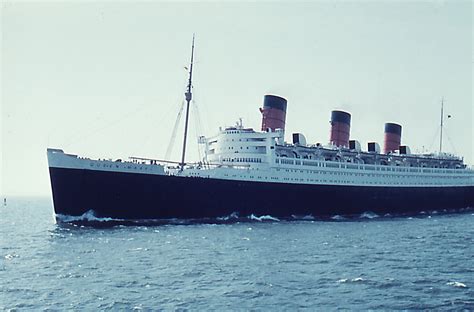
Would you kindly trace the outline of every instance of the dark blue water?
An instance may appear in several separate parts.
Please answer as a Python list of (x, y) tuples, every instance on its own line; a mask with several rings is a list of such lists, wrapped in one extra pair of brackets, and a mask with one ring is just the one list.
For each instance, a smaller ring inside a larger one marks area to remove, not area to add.
[(260, 222), (213, 225), (180, 225), (128, 227), (120, 226), (104, 229), (98, 229), (76, 226), (60, 226), (55, 224), (50, 201), (45, 199), (9, 199), (8, 206), (0, 206), (0, 310), (84, 309), (88, 310), (147, 309), (235, 310), (250, 309), (264, 310), (325, 309), (474, 309), (474, 215), (472, 211), (460, 214), (421, 216), (417, 218), (380, 218), (351, 221), (325, 221)]

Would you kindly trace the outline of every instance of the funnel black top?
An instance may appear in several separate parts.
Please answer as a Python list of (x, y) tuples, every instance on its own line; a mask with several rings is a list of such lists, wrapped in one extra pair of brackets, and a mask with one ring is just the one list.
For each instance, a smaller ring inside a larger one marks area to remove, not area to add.
[(273, 95), (265, 95), (264, 98), (264, 107), (268, 107), (278, 109), (283, 111), (286, 112), (287, 106), (287, 100), (281, 97)]
[(401, 133), (402, 129), (401, 125), (393, 123), (386, 123), (385, 126), (385, 133), (389, 133), (396, 134), (401, 136)]
[(331, 116), (331, 122), (339, 122), (344, 123), (348, 125), (350, 125), (351, 120), (351, 116), (349, 113), (342, 111), (334, 110), (336, 111), (332, 111)]

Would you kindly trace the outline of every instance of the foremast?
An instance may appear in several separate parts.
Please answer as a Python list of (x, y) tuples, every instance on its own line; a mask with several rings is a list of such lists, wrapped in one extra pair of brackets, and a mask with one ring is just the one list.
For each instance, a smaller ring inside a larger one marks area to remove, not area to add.
[(194, 47), (194, 43), (195, 37), (193, 33), (192, 48), (191, 59), (189, 71), (189, 76), (187, 89), (185, 93), (186, 106), (186, 110), (185, 125), (183, 142), (182, 155), (180, 164), (180, 168), (181, 172), (184, 168), (185, 162), (186, 144), (187, 138), (188, 125), (189, 117), (190, 103), (192, 99), (192, 79), (193, 67)]

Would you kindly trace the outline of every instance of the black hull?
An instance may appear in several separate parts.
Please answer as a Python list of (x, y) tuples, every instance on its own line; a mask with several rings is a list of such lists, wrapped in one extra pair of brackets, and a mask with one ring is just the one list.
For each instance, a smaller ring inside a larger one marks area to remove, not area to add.
[(58, 168), (50, 168), (50, 175), (53, 193), (54, 208), (57, 215), (80, 216), (92, 210), (95, 217), (129, 220), (216, 219), (231, 215), (243, 217), (268, 215), (280, 219), (286, 219), (298, 216), (330, 217), (335, 215), (356, 216), (368, 211), (381, 215), (389, 214), (393, 215), (414, 214), (423, 211), (457, 210), (474, 206), (474, 187), (392, 187), (346, 186), (287, 184), (184, 177)]

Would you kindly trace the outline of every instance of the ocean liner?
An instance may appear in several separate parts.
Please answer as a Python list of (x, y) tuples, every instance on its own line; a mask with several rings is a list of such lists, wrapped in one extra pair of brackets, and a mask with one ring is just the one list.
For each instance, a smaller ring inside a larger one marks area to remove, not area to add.
[(432, 211), (457, 211), (474, 207), (474, 171), (465, 164), (461, 158), (441, 152), (430, 154), (412, 154), (409, 147), (401, 144), (402, 127), (395, 123), (385, 123), (383, 151), (376, 142), (369, 142), (365, 150), (358, 141), (350, 140), (351, 114), (337, 110), (331, 112), (329, 145), (309, 144), (302, 133), (292, 133), (290, 143), (284, 140), (287, 105), (287, 100), (277, 95), (265, 95), (261, 109), (262, 121), (260, 131), (245, 127), (241, 121), (234, 126), (221, 128), (216, 136), (198, 139), (206, 151), (202, 161), (193, 163), (185, 161), (189, 108), (192, 97), (192, 84), (194, 39), (186, 94), (186, 115), (181, 162), (134, 157), (127, 160), (95, 160), (66, 153), (62, 150), (49, 148), (47, 152), (54, 207), (57, 221), (85, 221), (89, 219), (162, 222), (177, 220), (212, 220), (216, 221), (249, 219), (303, 219), (359, 216), (368, 212), (379, 215), (401, 215)]

